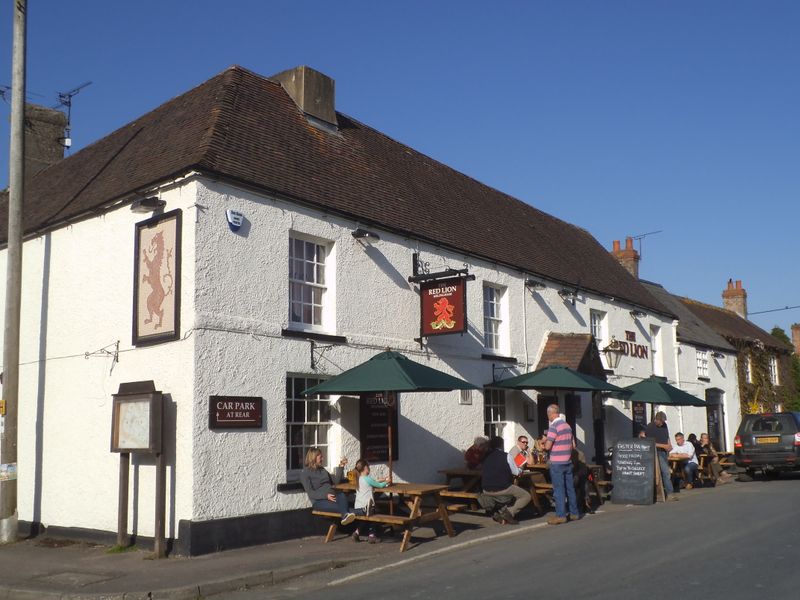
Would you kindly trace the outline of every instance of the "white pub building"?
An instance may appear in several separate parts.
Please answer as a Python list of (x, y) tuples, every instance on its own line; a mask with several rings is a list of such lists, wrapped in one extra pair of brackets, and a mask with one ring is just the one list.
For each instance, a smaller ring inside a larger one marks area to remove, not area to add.
[[(178, 552), (193, 554), (296, 536), (316, 528), (297, 479), (307, 447), (321, 446), (329, 464), (359, 458), (364, 421), (357, 398), (304, 398), (301, 391), (388, 348), (477, 385), (481, 391), (405, 394), (399, 399), (397, 479), (409, 481), (441, 482), (438, 469), (462, 465), (462, 453), (477, 434), (500, 434), (509, 448), (519, 434), (537, 435), (545, 426), (543, 407), (555, 399), (575, 426), (580, 447), (592, 461), (617, 439), (632, 436), (631, 407), (623, 401), (592, 394), (503, 392), (492, 383), (549, 364), (565, 364), (625, 387), (657, 373), (703, 399), (703, 385), (680, 337), (679, 315), (621, 266), (632, 247), (609, 253), (589, 233), (478, 182), (334, 110), (334, 81), (304, 66), (267, 78), (235, 66), (32, 177), (26, 190), (18, 466), (19, 516), (23, 528), (110, 536), (116, 530), (119, 456), (111, 451), (113, 398), (123, 384), (150, 381), (164, 396), (162, 447), (167, 467), (166, 529)], [(465, 304), (467, 327), (465, 333), (421, 337), (419, 284), (408, 282), (413, 273), (467, 272)], [(150, 454), (132, 454), (128, 527), (140, 537), (153, 536), (155, 467)], [(711, 358), (708, 377), (727, 407), (726, 435), (738, 417), (738, 399), (714, 368), (735, 369), (735, 360)], [(671, 431), (705, 432), (706, 409), (668, 410)], [(114, 443), (137, 439), (134, 411), (115, 424)], [(612, 370), (603, 351), (613, 339), (625, 345)]]

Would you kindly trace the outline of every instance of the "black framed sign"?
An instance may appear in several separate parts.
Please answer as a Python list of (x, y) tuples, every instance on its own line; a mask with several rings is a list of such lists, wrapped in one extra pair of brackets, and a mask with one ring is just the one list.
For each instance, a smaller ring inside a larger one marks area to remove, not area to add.
[(180, 334), (181, 232), (182, 210), (178, 209), (135, 224), (134, 255), (133, 310), (132, 344), (136, 346), (155, 344), (178, 339)]
[(389, 424), (391, 419), (393, 433), (392, 438), (392, 457), (394, 461), (399, 458), (398, 429), (398, 413), (397, 394), (389, 392), (388, 399), (382, 393), (372, 394), (365, 394), (360, 396), (360, 428), (361, 457), (371, 462), (386, 462), (389, 457), (388, 447)]

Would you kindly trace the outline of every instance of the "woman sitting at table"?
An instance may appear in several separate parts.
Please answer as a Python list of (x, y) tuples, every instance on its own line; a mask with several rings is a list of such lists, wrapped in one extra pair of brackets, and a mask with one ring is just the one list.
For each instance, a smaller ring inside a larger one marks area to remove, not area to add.
[(728, 483), (732, 480), (732, 476), (728, 473), (724, 471), (720, 463), (718, 454), (710, 440), (708, 433), (702, 433), (699, 442), (699, 448), (698, 455), (702, 456), (706, 456), (706, 463), (709, 467), (716, 485)]
[(327, 512), (338, 512), (341, 516), (341, 525), (347, 525), (353, 522), (356, 516), (349, 507), (346, 496), (341, 492), (337, 492), (334, 488), (334, 482), (338, 483), (344, 480), (343, 471), (348, 461), (344, 457), (339, 461), (339, 466), (335, 468), (333, 477), (323, 466), (324, 456), (320, 448), (312, 447), (306, 453), (305, 466), (300, 475), (300, 481), (312, 504), (312, 509)]

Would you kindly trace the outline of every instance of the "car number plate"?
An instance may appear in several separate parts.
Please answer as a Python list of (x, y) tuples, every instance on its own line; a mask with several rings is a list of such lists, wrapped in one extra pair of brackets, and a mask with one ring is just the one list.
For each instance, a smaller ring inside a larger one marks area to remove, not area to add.
[(780, 443), (780, 437), (759, 437), (757, 438), (756, 439), (756, 443), (759, 444), (775, 444)]

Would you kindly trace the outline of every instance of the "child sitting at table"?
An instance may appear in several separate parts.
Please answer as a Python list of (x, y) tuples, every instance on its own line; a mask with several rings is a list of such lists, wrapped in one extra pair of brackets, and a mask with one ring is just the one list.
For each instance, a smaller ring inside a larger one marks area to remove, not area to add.
[[(355, 465), (355, 470), (358, 478), (354, 512), (358, 515), (364, 516), (368, 516), (374, 512), (374, 501), (373, 488), (383, 488), (388, 486), (389, 482), (387, 478), (374, 479), (370, 475), (370, 467), (367, 461), (363, 459), (359, 459)], [(373, 523), (367, 525), (368, 539), (368, 543), (376, 543), (380, 541)], [(353, 540), (357, 542), (361, 541), (360, 531), (357, 527), (353, 534)]]

